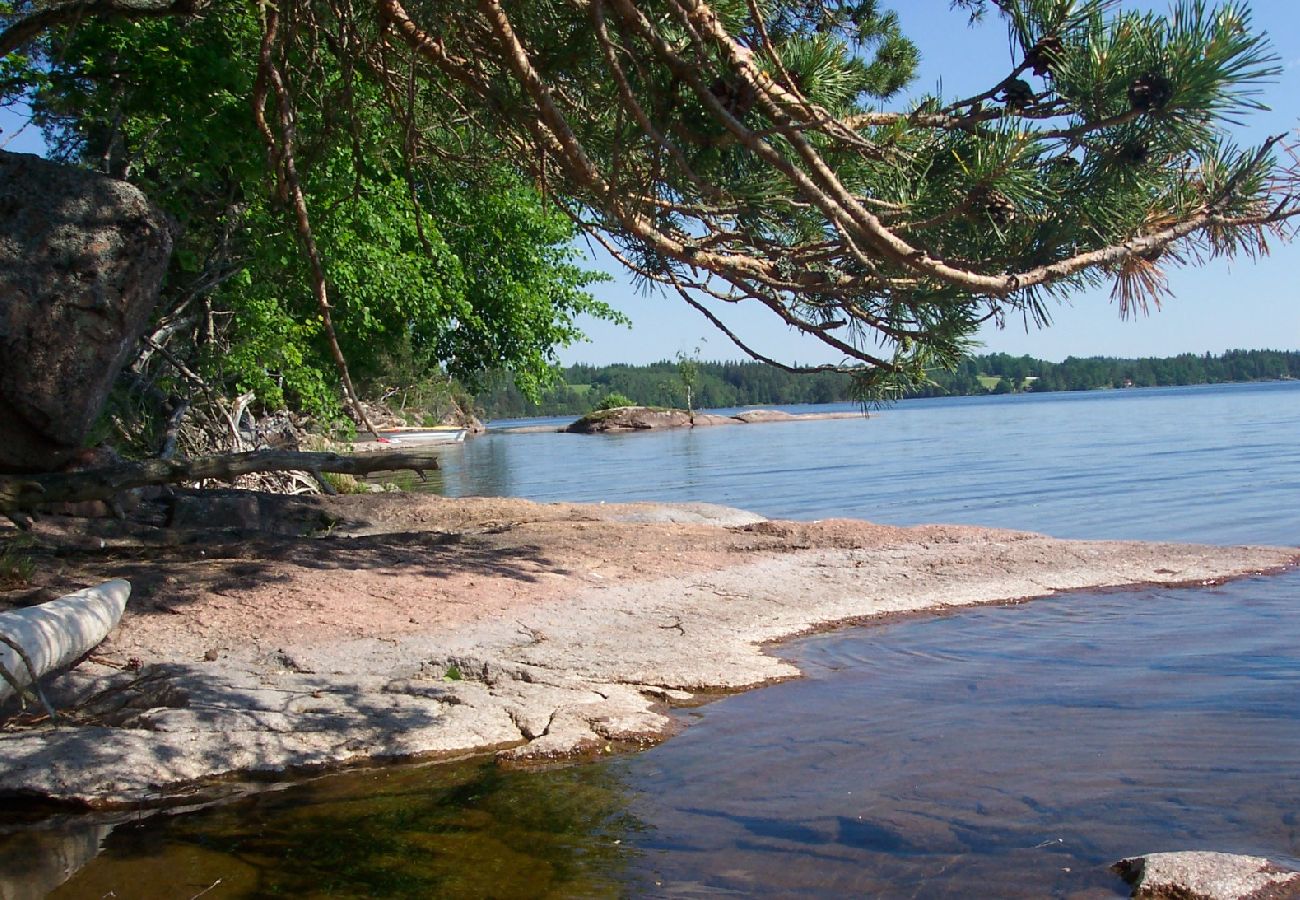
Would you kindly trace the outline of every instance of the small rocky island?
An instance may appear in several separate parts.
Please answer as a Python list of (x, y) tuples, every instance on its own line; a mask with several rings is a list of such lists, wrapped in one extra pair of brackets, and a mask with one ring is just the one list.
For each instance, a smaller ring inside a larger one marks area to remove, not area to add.
[(639, 406), (624, 406), (594, 411), (582, 417), (563, 430), (570, 433), (594, 434), (702, 427), (724, 425), (812, 421), (849, 418), (868, 418), (867, 412), (831, 412), (796, 414), (770, 409), (756, 409), (732, 416), (694, 412), (680, 409)]

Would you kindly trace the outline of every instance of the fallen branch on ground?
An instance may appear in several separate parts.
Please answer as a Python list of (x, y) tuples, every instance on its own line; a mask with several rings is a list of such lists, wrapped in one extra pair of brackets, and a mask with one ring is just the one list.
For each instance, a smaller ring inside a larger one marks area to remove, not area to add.
[(322, 472), (363, 475), (379, 471), (408, 470), (422, 472), (439, 468), (435, 451), (379, 451), (357, 454), (264, 450), (251, 452), (207, 456), (190, 459), (152, 459), (72, 472), (25, 475), (0, 475), (0, 513), (9, 514), (53, 503), (112, 499), (123, 491), (139, 487), (209, 480), (231, 481), (240, 476), (259, 472), (306, 471), (319, 481)]

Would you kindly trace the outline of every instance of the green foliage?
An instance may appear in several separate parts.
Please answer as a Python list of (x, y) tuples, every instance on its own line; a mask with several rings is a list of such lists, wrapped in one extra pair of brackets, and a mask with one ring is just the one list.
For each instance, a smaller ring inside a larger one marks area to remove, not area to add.
[[(1005, 27), (1013, 60), (1005, 77), (969, 98), (922, 96), (905, 109), (882, 110), (914, 74), (919, 54), (876, 0), (714, 0), (708, 16), (677, 0), (605, 5), (539, 0), (493, 5), (494, 27), (481, 4), (408, 4), (416, 29), (376, 22), (376, 6), (297, 1), (275, 7), (286, 23), (270, 53), (294, 98), (298, 165), (324, 261), (340, 343), (360, 383), (381, 390), (393, 369), (454, 377), (474, 388), (508, 372), (520, 397), (549, 402), (577, 393), (555, 383), (553, 347), (576, 339), (579, 314), (618, 318), (586, 293), (594, 277), (574, 265), (572, 220), (605, 234), (643, 279), (698, 301), (753, 302), (843, 354), (855, 397), (898, 396), (938, 386), (936, 371), (959, 368), (981, 323), (1011, 315), (1048, 323), (1052, 302), (1080, 289), (1112, 283), (1124, 315), (1160, 298), (1166, 266), (1221, 255), (1257, 255), (1300, 207), (1300, 173), (1276, 161), (1273, 143), (1244, 150), (1227, 133), (1238, 117), (1259, 107), (1259, 85), (1282, 70), (1242, 1), (1176, 0), (1168, 16), (1131, 11), (1112, 0), (953, 0), (976, 18), (989, 11)], [(137, 181), (186, 227), (169, 284), (163, 322), (190, 341), (186, 357), (225, 392), (254, 389), (263, 401), (330, 415), (337, 405), (333, 370), (286, 200), (250, 114), (265, 9), (219, 4), (187, 19), (88, 20), (51, 30), (0, 68), (3, 97), (34, 91), (35, 110), (61, 154)], [(3, 24), (39, 8), (35, 0), (0, 0)], [(688, 382), (687, 406), (706, 404), (707, 381)], [(403, 43), (421, 30), (434, 42), (415, 50)], [(153, 372), (154, 380), (179, 390), (177, 378)]]
[(603, 411), (620, 408), (635, 406), (635, 402), (625, 395), (615, 391), (604, 396), (594, 408), (597, 411)]
[[(646, 17), (634, 21), (621, 7), (604, 7), (614, 38), (593, 38), (587, 5), (535, 0), (506, 11), (542, 84), (553, 86), (546, 115), (567, 127), (555, 155), (578, 172), (569, 185), (571, 210), (612, 235), (646, 282), (700, 290), (700, 297), (765, 305), (789, 325), (864, 363), (851, 373), (880, 395), (923, 385), (931, 370), (956, 366), (982, 322), (1010, 314), (1048, 323), (1053, 301), (1082, 289), (1113, 283), (1126, 314), (1160, 297), (1166, 266), (1217, 255), (1261, 253), (1270, 225), (1298, 212), (1295, 172), (1278, 163), (1272, 147), (1238, 149), (1226, 135), (1237, 117), (1257, 107), (1260, 85), (1281, 71), (1264, 35), (1254, 32), (1245, 4), (1178, 0), (1168, 16), (1129, 11), (1111, 0), (961, 0), (966, 9), (992, 12), (1006, 29), (1012, 60), (1004, 77), (971, 97), (922, 96), (911, 108), (881, 112), (880, 102), (908, 81), (917, 57), (892, 20), (872, 2), (722, 1), (708, 4), (721, 28), (694, 28), (685, 3), (639, 4)], [(492, 128), (531, 150), (539, 100), (517, 76), (510, 52), (487, 40), (470, 79), (482, 79), (487, 103), (503, 103), (509, 114), (484, 116)], [(431, 32), (471, 35), (482, 29), (476, 6), (419, 11)]]
[[(164, 321), (194, 318), (189, 344), (172, 347), (226, 394), (254, 391), (264, 407), (290, 407), (328, 418), (340, 412), (337, 379), (293, 222), (267, 171), (267, 150), (250, 112), (260, 28), (255, 9), (227, 8), (188, 22), (170, 19), (85, 24), (52, 42), (47, 76), (32, 101), (58, 156), (102, 167), (135, 182), (182, 225), (161, 311)], [(304, 46), (287, 64), (315, 67), (310, 85), (296, 96), (299, 169), (325, 267), (336, 333), (356, 383), (371, 393), (452, 377), (472, 387), (487, 369), (508, 371), (532, 398), (554, 377), (554, 349), (580, 339), (579, 316), (620, 318), (586, 291), (601, 276), (580, 269), (571, 246), (576, 228), (519, 174), (500, 163), (470, 171), (433, 162), (409, 168), (403, 155), (403, 133), (377, 89), (334, 59), (310, 55)], [(174, 390), (189, 388), (170, 377)], [(464, 139), (448, 130), (447, 142)]]
[(365, 494), (370, 492), (366, 484), (355, 477), (344, 473), (335, 473), (322, 472), (321, 477), (339, 495), (358, 494)]

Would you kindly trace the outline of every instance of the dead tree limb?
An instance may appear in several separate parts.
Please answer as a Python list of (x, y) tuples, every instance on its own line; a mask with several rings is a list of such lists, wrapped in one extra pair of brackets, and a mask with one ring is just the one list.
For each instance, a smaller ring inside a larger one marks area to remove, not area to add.
[(290, 471), (306, 472), (317, 478), (323, 472), (363, 475), (378, 471), (412, 470), (420, 473), (439, 468), (435, 451), (380, 451), (356, 454), (264, 450), (255, 452), (216, 455), (185, 459), (152, 459), (72, 472), (25, 475), (0, 475), (0, 513), (10, 514), (52, 503), (111, 499), (122, 492), (134, 488), (206, 480), (231, 481), (242, 475), (265, 472)]

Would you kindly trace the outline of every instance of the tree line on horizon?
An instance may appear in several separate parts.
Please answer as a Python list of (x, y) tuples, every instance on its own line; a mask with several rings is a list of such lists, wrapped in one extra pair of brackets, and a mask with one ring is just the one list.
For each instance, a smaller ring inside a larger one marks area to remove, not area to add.
[[(901, 396), (907, 398), (1191, 385), (1300, 378), (1300, 351), (1231, 350), (1219, 355), (1186, 353), (1170, 357), (1124, 358), (1100, 357), (1070, 357), (1059, 363), (1003, 353), (966, 356), (953, 371), (931, 370), (928, 383)], [(685, 407), (686, 389), (680, 361), (666, 360), (646, 365), (613, 364), (602, 366), (579, 364), (563, 368), (560, 379), (544, 391), (534, 403), (506, 377), (495, 378), (475, 399), (487, 419), (584, 414), (621, 396), (640, 406)], [(789, 405), (854, 401), (852, 377), (838, 372), (797, 375), (756, 361), (692, 361), (697, 368), (692, 378), (695, 408), (722, 408), (756, 405)]]

